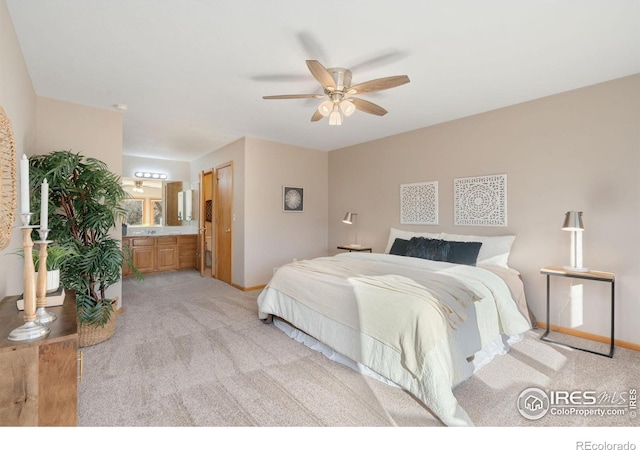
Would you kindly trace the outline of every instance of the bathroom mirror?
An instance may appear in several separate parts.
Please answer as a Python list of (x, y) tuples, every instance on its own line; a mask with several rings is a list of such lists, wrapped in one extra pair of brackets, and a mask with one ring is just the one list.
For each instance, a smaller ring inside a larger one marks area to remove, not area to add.
[[(190, 191), (188, 182), (180, 181), (166, 181), (132, 178), (122, 178), (123, 188), (132, 196), (123, 203), (127, 212), (125, 221), (129, 227), (141, 226), (145, 227), (162, 226), (175, 226), (190, 225), (185, 216), (184, 205), (182, 211), (184, 220), (179, 218), (178, 196), (180, 192)], [(192, 213), (188, 216), (193, 217)]]

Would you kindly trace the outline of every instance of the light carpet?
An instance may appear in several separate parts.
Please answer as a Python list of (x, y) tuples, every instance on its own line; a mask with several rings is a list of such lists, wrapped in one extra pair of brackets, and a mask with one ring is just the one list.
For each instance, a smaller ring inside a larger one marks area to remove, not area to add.
[[(109, 341), (83, 349), (84, 371), (79, 387), (79, 426), (160, 427), (425, 427), (443, 426), (421, 403), (402, 390), (361, 375), (291, 339), (272, 325), (267, 325), (258, 320), (256, 299), (260, 291), (244, 292), (211, 278), (202, 278), (194, 271), (146, 275), (142, 282), (128, 277), (123, 280), (123, 314), (118, 315), (116, 332)], [(619, 416), (547, 415), (537, 420), (526, 419), (517, 410), (517, 398), (524, 389), (537, 386), (547, 390), (587, 390), (620, 397), (639, 387), (640, 355), (634, 351), (617, 348), (613, 359), (603, 357), (540, 341), (540, 330), (532, 330), (505, 355), (500, 355), (453, 391), (477, 426), (543, 426), (547, 427), (590, 426), (636, 427), (640, 421), (629, 413)]]

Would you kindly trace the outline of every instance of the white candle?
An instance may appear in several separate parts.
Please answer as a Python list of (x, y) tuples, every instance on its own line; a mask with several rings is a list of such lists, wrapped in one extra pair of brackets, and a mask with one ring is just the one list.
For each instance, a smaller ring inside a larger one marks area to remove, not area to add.
[(30, 212), (29, 196), (29, 162), (25, 154), (22, 155), (20, 170), (21, 176), (21, 213), (26, 214)]
[(43, 230), (48, 230), (48, 194), (49, 188), (48, 183), (46, 177), (41, 186), (41, 206), (40, 229)]

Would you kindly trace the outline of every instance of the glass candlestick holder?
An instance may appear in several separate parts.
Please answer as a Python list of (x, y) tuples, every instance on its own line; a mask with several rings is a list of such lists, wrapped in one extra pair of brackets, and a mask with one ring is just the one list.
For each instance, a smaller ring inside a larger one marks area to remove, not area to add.
[(50, 330), (46, 325), (36, 322), (36, 306), (35, 269), (32, 256), (33, 242), (31, 238), (31, 233), (34, 227), (29, 225), (32, 213), (23, 213), (22, 216), (23, 227), (21, 227), (23, 235), (24, 273), (23, 271), (24, 285), (23, 299), (24, 303), (24, 324), (16, 328), (9, 333), (8, 339), (12, 341), (23, 341), (41, 338), (49, 334)]

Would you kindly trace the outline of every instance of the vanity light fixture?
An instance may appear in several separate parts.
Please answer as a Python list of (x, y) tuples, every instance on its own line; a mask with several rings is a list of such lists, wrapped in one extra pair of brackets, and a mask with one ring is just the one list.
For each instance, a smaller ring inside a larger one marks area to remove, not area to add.
[(162, 173), (143, 172), (139, 171), (134, 174), (137, 178), (157, 179), (161, 179), (162, 180), (167, 179), (167, 175)]

